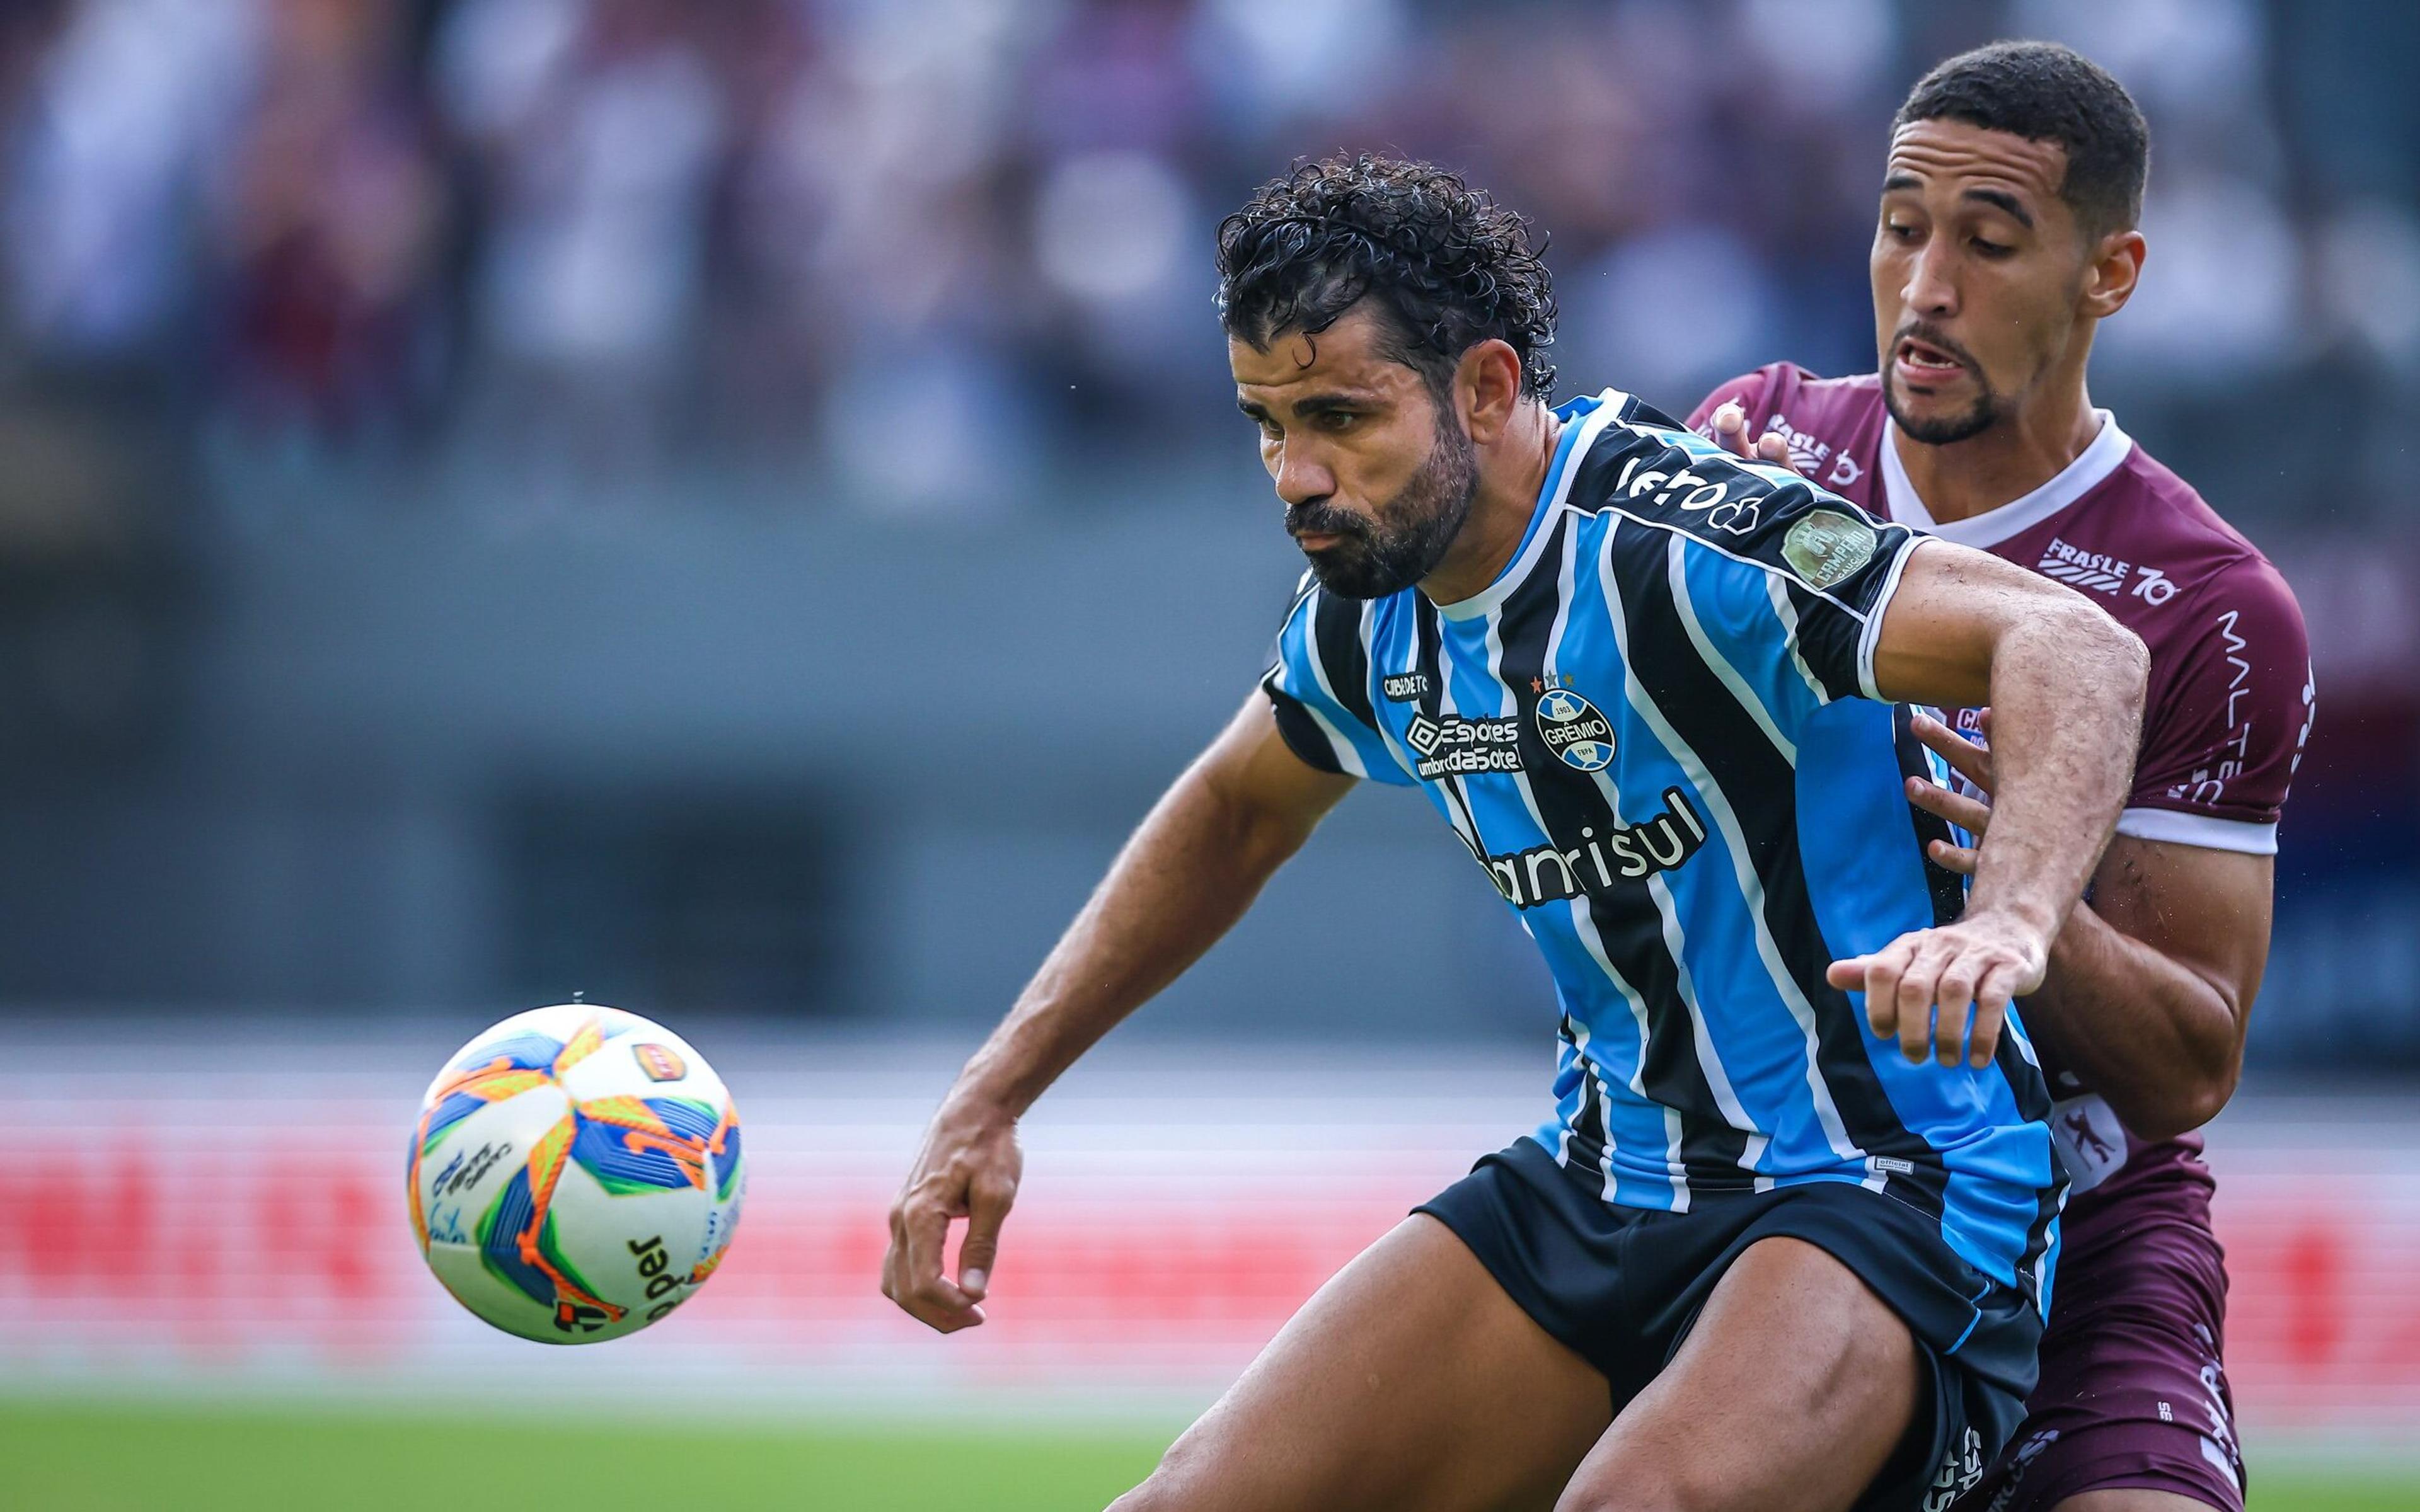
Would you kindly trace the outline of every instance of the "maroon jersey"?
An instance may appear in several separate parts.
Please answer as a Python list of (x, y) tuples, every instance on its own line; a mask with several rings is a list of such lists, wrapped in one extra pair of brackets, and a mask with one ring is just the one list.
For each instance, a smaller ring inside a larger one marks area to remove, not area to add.
[[(2061, 472), (2026, 496), (1970, 519), (1937, 524), (1916, 496), (1895, 447), (1876, 375), (1826, 380), (1783, 363), (1722, 384), (1699, 406), (1689, 424), (1709, 434), (1712, 409), (1735, 398), (1745, 409), (1748, 437), (1780, 433), (1802, 473), (1881, 516), (1997, 555), (2077, 588), (2143, 639), (2151, 667), (2134, 786), (2117, 826), (2121, 835), (2261, 855), (2273, 854), (2279, 816), (2311, 722), (2314, 699), (2304, 626), (2297, 602), (2274, 567), (2178, 476), (2136, 447), (2104, 410), (2097, 438)], [(2062, 1281), (2074, 1278), (2095, 1252), (2120, 1237), (2169, 1221), (2208, 1229), (2211, 1181), (2197, 1135), (2146, 1143), (2125, 1130), (2104, 1102), (2058, 1067), (2044, 1065), (2059, 1101), (2052, 1125), (2074, 1185), (2063, 1222)], [(1971, 734), (1976, 723), (1970, 710), (1957, 717)]]

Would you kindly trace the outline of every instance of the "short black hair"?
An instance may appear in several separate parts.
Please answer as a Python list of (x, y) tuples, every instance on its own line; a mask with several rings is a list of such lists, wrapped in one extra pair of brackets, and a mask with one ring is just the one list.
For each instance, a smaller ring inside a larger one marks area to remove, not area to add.
[(1502, 339), (1520, 356), (1526, 395), (1549, 398), (1557, 374), (1546, 357), (1558, 316), (1551, 278), (1523, 220), (1452, 173), (1430, 164), (1363, 154), (1297, 164), (1289, 174), (1264, 184), (1218, 228), (1217, 263), (1220, 316), (1228, 333), (1263, 350), (1287, 330), (1316, 336), (1366, 297), (1373, 302), (1388, 332), (1388, 356), (1419, 371), (1434, 392), (1442, 393), (1463, 354), (1482, 340)]
[(1913, 122), (1947, 118), (2064, 147), (2068, 160), (2059, 195), (2073, 208), (2087, 237), (2136, 226), (2149, 168), (2149, 135), (2146, 121), (2133, 98), (2112, 75), (2082, 54), (2056, 42), (2000, 41), (1948, 58), (1917, 81), (1893, 120), (1893, 132)]

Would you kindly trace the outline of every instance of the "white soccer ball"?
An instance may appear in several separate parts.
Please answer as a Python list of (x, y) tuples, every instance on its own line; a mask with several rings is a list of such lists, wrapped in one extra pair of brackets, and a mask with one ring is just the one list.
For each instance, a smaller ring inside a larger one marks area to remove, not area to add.
[(724, 1258), (738, 1220), (744, 1185), (739, 1128), (730, 1094), (704, 1059), (681, 1039), (641, 1016), (600, 1005), (572, 1004), (536, 1009), (507, 1019), (469, 1041), (429, 1086), (410, 1147), (409, 1201), (415, 1238), (439, 1282), (468, 1309), (498, 1329), (545, 1343), (591, 1343), (628, 1335), (664, 1318), (697, 1290)]

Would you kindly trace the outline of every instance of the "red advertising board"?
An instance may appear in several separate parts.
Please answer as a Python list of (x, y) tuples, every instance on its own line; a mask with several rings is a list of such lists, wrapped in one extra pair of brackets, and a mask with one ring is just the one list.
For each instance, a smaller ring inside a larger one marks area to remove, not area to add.
[[(1201, 1399), (1233, 1375), (1311, 1291), (1404, 1211), (1521, 1128), (1517, 1100), (1372, 1099), (1342, 1117), (1332, 1102), (1220, 1093), (1182, 1103), (1077, 1102), (1030, 1133), (1027, 1184), (1009, 1227), (985, 1328), (944, 1340), (900, 1317), (876, 1291), (888, 1199), (918, 1134), (922, 1100), (836, 1096), (824, 1080), (748, 1104), (749, 1200), (733, 1255), (698, 1300), (649, 1334), (597, 1350), (552, 1350), (492, 1334), (452, 1304), (419, 1262), (403, 1211), (404, 1145), (413, 1105), (385, 1079), (334, 1072), (193, 1084), (165, 1074), (85, 1072), (18, 1079), (0, 1102), (0, 1368), (17, 1384), (53, 1380), (452, 1390), (464, 1382), (605, 1385), (636, 1357), (675, 1377), (714, 1378), (722, 1390), (871, 1400), (946, 1390), (1040, 1400)], [(2232, 1288), (2229, 1367), (2250, 1429), (2391, 1433), (2420, 1422), (2420, 1163), (2368, 1123), (2281, 1119), (2253, 1105), (2231, 1115), (2213, 1140)]]

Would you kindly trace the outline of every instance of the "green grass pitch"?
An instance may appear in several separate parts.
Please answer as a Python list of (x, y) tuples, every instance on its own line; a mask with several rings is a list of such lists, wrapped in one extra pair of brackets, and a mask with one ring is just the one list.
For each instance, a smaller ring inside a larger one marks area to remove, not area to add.
[[(688, 1420), (649, 1427), (618, 1418), (592, 1421), (517, 1414), (440, 1416), (396, 1411), (214, 1409), (147, 1404), (51, 1405), (0, 1401), (0, 1505), (57, 1512), (216, 1512), (223, 1508), (342, 1508), (349, 1512), (541, 1512), (608, 1507), (703, 1506), (724, 1512), (1082, 1512), (1099, 1508), (1148, 1472), (1168, 1434), (999, 1425), (954, 1432), (929, 1427), (707, 1428)], [(2251, 1512), (2408, 1512), (2420, 1503), (2420, 1478), (2260, 1472)]]

